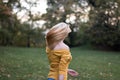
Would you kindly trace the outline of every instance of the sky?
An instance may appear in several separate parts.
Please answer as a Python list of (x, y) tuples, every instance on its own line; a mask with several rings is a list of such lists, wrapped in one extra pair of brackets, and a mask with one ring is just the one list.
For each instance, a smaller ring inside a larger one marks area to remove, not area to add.
[[(46, 10), (47, 6), (47, 0), (20, 0), (21, 6), (24, 7), (32, 12), (32, 14), (33, 14), (36, 15), (34, 14), (41, 15), (47, 12)], [(27, 13), (29, 12), (24, 9), (20, 11), (17, 10), (19, 9), (15, 8), (13, 11), (13, 13), (14, 13), (18, 12), (17, 15), (19, 20), (21, 20), (21, 22), (25, 22), (28, 21), (29, 17), (28, 15), (30, 15)], [(36, 21), (34, 27), (42, 27), (42, 25), (46, 22), (42, 20), (38, 20), (40, 21)], [(76, 18), (74, 15), (70, 14), (70, 19), (67, 19), (66, 22), (70, 23), (71, 21), (74, 25), (75, 22), (74, 22)], [(81, 21), (83, 22), (87, 22), (89, 20), (88, 15), (88, 13), (86, 16), (82, 16), (81, 14)], [(36, 2), (37, 3), (36, 7), (35, 5), (31, 7), (30, 6), (29, 4), (24, 1), (27, 1), (32, 3)], [(89, 10), (86, 12), (89, 13)], [(79, 9), (80, 11), (82, 10), (80, 9)], [(88, 9), (90, 8), (89, 6)], [(87, 11), (87, 8), (86, 9)]]
[[(46, 10), (45, 10), (47, 7), (47, 0), (29, 0), (27, 1), (33, 2), (37, 2), (38, 5), (34, 7), (32, 7), (32, 11), (35, 13), (39, 11), (42, 13), (46, 13)], [(25, 4), (25, 0), (21, 0), (22, 6), (24, 6), (28, 8), (29, 10), (29, 6), (26, 2)]]
[[(29, 10), (31, 10), (32, 14), (37, 14), (39, 11), (39, 15), (46, 13), (47, 4), (47, 0), (28, 0), (26, 1), (33, 2), (37, 2), (37, 5), (30, 8), (30, 4), (29, 6), (25, 1), (26, 0), (20, 0), (21, 6), (24, 7), (25, 7)], [(27, 20), (29, 17), (27, 11), (25, 10), (17, 11), (19, 10), (15, 8), (13, 11), (13, 13), (19, 12), (17, 14), (19, 20), (20, 18), (21, 22), (23, 22), (27, 21)]]

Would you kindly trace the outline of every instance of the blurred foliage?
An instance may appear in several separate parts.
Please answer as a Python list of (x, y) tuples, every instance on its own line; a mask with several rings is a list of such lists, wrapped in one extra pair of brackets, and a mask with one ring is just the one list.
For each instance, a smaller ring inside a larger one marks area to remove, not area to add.
[(99, 0), (93, 1), (95, 0), (89, 0), (92, 5), (93, 5), (94, 9), (92, 10), (91, 11), (91, 21), (93, 21), (93, 23), (91, 24), (93, 24), (91, 28), (87, 31), (89, 39), (90, 39), (90, 41), (92, 44), (98, 46), (96, 47), (107, 48), (116, 50), (120, 50), (120, 10), (119, 12), (120, 6), (120, 1), (118, 0), (113, 0), (115, 1), (111, 0), (107, 1), (108, 0)]
[[(67, 39), (66, 37), (65, 43), (72, 47), (74, 46), (78, 46), (83, 45), (87, 43), (91, 43), (92, 45), (96, 45), (105, 48), (103, 47), (108, 47), (116, 50), (120, 50), (120, 4), (120, 0), (86, 0), (88, 4), (87, 6), (82, 6), (81, 1), (85, 1), (83, 0), (47, 0), (47, 6), (48, 4), (47, 13), (45, 14), (40, 15), (38, 11), (38, 14), (33, 14), (31, 9), (32, 7), (37, 5), (37, 2), (34, 2), (27, 0), (24, 1), (29, 4), (29, 9), (21, 5), (20, 0), (9, 0), (9, 2), (7, 3), (3, 3), (2, 0), (0, 0), (0, 45), (4, 45), (5, 46), (9, 45), (20, 46), (25, 46), (29, 47), (36, 46), (44, 46), (44, 36), (42, 32), (49, 29), (50, 28), (56, 24), (60, 22), (64, 22), (69, 23), (72, 31), (69, 35)], [(21, 22), (17, 17), (17, 12), (13, 14), (12, 13), (12, 12), (14, 8), (18, 8), (18, 12), (23, 10), (27, 11), (27, 15), (29, 18), (27, 22), (21, 23)], [(44, 20), (45, 22), (45, 24), (40, 28), (34, 28), (34, 22), (38, 20)], [(85, 15), (86, 17), (86, 18), (84, 17)]]
[[(21, 23), (21, 19), (20, 21), (17, 16), (17, 11), (14, 15), (12, 12), (14, 8), (20, 9), (18, 11), (18, 12), (23, 9), (25, 9), (27, 8), (23, 8), (21, 5), (20, 0), (9, 0), (8, 3), (3, 3), (2, 0), (0, 0), (0, 45), (5, 46), (22, 46), (33, 47), (37, 47), (44, 46), (44, 35), (42, 33), (43, 29), (42, 31), (42, 28), (35, 28), (34, 29), (33, 24), (30, 24), (27, 22)], [(29, 14), (30, 19), (28, 20), (33, 22), (31, 23), (33, 23), (34, 20), (32, 16), (34, 15), (31, 14), (31, 10), (26, 10), (30, 13)], [(32, 5), (32, 3), (28, 4), (30, 5)], [(31, 7), (33, 6), (29, 6)]]
[[(42, 19), (46, 21), (46, 25), (45, 23), (46, 28), (49, 28), (53, 26), (57, 23), (61, 22), (65, 22), (69, 24), (70, 24), (71, 29), (72, 31), (68, 37), (69, 38), (64, 41), (68, 44), (68, 45), (72, 47), (72, 46), (76, 46), (81, 45), (83, 40), (81, 42), (80, 38), (81, 40), (80, 35), (81, 35), (79, 31), (81, 31), (82, 31), (82, 29), (80, 30), (81, 26), (82, 25), (83, 25), (81, 21), (81, 15), (86, 15), (84, 11), (85, 10), (83, 6), (82, 8), (80, 1), (76, 0), (47, 0), (48, 2), (47, 14), (44, 14), (42, 17)], [(89, 13), (90, 12), (87, 12), (87, 16)], [(88, 5), (86, 8), (89, 7)], [(72, 17), (74, 18), (71, 18)]]
[(17, 33), (14, 39), (15, 44), (14, 42), (14, 44), (17, 46), (21, 46), (34, 47), (39, 47), (44, 45), (41, 43), (45, 43), (44, 42), (43, 38), (44, 40), (43, 36), (44, 37), (41, 32), (43, 30), (39, 28), (32, 29), (34, 28), (30, 28), (30, 25), (26, 23), (25, 23), (23, 24), (22, 24), (19, 30), (18, 32), (17, 30)]

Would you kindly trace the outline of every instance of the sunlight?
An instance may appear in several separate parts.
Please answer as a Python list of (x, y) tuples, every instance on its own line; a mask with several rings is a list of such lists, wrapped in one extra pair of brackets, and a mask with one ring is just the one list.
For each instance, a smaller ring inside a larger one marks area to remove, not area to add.
[[(13, 12), (14, 13), (12, 14), (17, 13), (18, 19), (20, 19), (22, 23), (23, 22), (24, 22), (28, 20), (29, 18), (28, 14), (28, 10), (32, 12), (30, 13), (35, 15), (36, 14), (41, 15), (47, 12), (46, 10), (47, 6), (47, 0), (26, 0), (27, 1), (26, 3), (25, 0), (24, 0), (20, 0), (21, 6), (21, 7), (25, 9), (20, 10), (16, 8), (14, 8)], [(29, 4), (27, 2), (28, 2), (30, 3), (34, 3), (37, 4), (33, 6), (33, 4)]]

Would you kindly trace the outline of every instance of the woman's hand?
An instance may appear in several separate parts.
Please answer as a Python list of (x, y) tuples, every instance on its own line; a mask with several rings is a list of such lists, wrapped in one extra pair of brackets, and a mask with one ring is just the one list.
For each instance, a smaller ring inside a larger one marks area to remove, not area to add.
[(80, 74), (78, 72), (72, 69), (68, 69), (68, 74), (74, 77), (78, 76)]

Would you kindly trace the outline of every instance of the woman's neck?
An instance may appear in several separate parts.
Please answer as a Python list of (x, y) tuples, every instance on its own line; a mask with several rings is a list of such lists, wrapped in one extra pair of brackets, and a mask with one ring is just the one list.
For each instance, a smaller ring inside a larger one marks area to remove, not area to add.
[(63, 40), (59, 42), (57, 43), (59, 44), (63, 44), (64, 43)]

